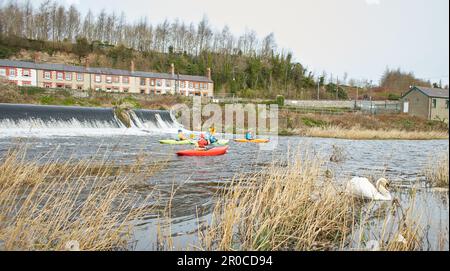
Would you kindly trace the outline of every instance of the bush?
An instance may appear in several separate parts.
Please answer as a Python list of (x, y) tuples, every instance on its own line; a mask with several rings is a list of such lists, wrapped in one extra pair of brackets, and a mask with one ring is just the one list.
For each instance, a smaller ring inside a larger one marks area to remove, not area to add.
[(40, 103), (46, 105), (50, 105), (55, 103), (55, 98), (51, 96), (44, 96), (40, 98)]
[(327, 125), (327, 123), (325, 121), (312, 119), (307, 117), (302, 117), (302, 120), (303, 124), (309, 127), (323, 127)]
[(46, 92), (46, 89), (37, 87), (19, 87), (20, 93), (26, 95), (33, 95), (42, 94)]
[(400, 96), (398, 94), (390, 93), (388, 95), (388, 100), (399, 100), (400, 98)]
[(284, 96), (280, 95), (277, 95), (276, 100), (276, 102), (280, 108), (281, 107), (284, 106), (285, 102), (285, 100)]

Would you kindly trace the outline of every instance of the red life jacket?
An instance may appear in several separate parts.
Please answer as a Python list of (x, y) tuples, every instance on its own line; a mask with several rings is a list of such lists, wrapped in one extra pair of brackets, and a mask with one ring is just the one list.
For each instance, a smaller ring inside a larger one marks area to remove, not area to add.
[(198, 142), (199, 149), (200, 148), (205, 148), (208, 144), (208, 142), (203, 138), (201, 138)]

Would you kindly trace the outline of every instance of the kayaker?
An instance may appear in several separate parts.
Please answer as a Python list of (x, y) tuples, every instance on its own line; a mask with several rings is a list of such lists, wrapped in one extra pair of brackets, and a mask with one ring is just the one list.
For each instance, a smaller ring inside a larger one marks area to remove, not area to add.
[(209, 144), (213, 144), (217, 142), (218, 141), (216, 137), (215, 138), (215, 133), (216, 131), (214, 125), (212, 125), (209, 129), (209, 131), (207, 135), (207, 139), (209, 143)]
[(182, 141), (187, 140), (187, 138), (184, 134), (182, 130), (178, 130), (177, 141)]
[(209, 129), (210, 134), (214, 136), (216, 132), (215, 125), (214, 124), (210, 126)]
[(203, 150), (206, 149), (207, 144), (208, 146), (208, 142), (205, 138), (205, 136), (206, 135), (202, 134), (201, 133), (200, 138), (197, 142), (197, 144), (196, 144), (198, 148)]
[(251, 131), (249, 130), (247, 130), (245, 134), (245, 139), (248, 140), (253, 140), (254, 139)]

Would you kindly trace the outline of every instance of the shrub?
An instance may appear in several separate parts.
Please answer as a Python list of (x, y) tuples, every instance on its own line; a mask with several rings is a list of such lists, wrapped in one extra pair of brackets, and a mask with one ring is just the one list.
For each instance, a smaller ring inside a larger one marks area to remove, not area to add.
[(304, 125), (308, 126), (309, 127), (323, 127), (327, 125), (327, 123), (325, 121), (312, 119), (313, 118), (303, 117), (301, 119)]
[(390, 93), (388, 95), (388, 100), (399, 100), (400, 98), (400, 96), (398, 94)]
[(56, 101), (54, 97), (50, 96), (45, 96), (41, 97), (39, 101), (40, 101), (40, 104), (48, 105), (55, 104)]
[(280, 95), (277, 95), (276, 100), (276, 105), (277, 103), (279, 107), (280, 107), (284, 106), (285, 102), (285, 100), (284, 96)]

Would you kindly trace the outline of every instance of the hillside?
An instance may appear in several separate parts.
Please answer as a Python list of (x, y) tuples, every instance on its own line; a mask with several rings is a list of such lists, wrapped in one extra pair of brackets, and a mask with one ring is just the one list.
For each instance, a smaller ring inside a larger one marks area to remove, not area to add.
[(132, 23), (128, 22), (125, 14), (108, 14), (104, 10), (95, 15), (90, 11), (83, 15), (74, 5), (68, 8), (55, 1), (46, 1), (35, 7), (31, 2), (21, 3), (13, 1), (4, 4), (0, 3), (0, 58), (9, 58), (23, 60), (32, 60), (35, 52), (40, 52), (42, 62), (84, 65), (87, 60), (92, 67), (107, 67), (123, 69), (129, 69), (132, 60), (137, 70), (159, 72), (168, 72), (171, 63), (175, 63), (176, 73), (191, 75), (204, 75), (209, 66), (212, 70), (212, 78), (215, 83), (215, 95), (234, 95), (250, 98), (273, 98), (280, 94), (291, 99), (317, 99), (317, 84), (320, 83), (320, 99), (355, 99), (358, 91), (358, 98), (371, 96), (375, 99), (396, 99), (410, 84), (423, 83), (412, 75), (394, 71), (384, 76), (381, 89), (370, 90), (374, 86), (366, 80), (358, 80), (347, 78), (339, 82), (325, 71), (320, 75), (312, 73), (304, 64), (296, 62), (292, 53), (278, 47), (273, 32), (260, 39), (253, 30), (246, 30), (241, 36), (235, 36), (226, 25), (222, 30), (213, 29), (206, 16), (197, 24), (166, 20), (156, 25), (149, 23), (145, 17)]

